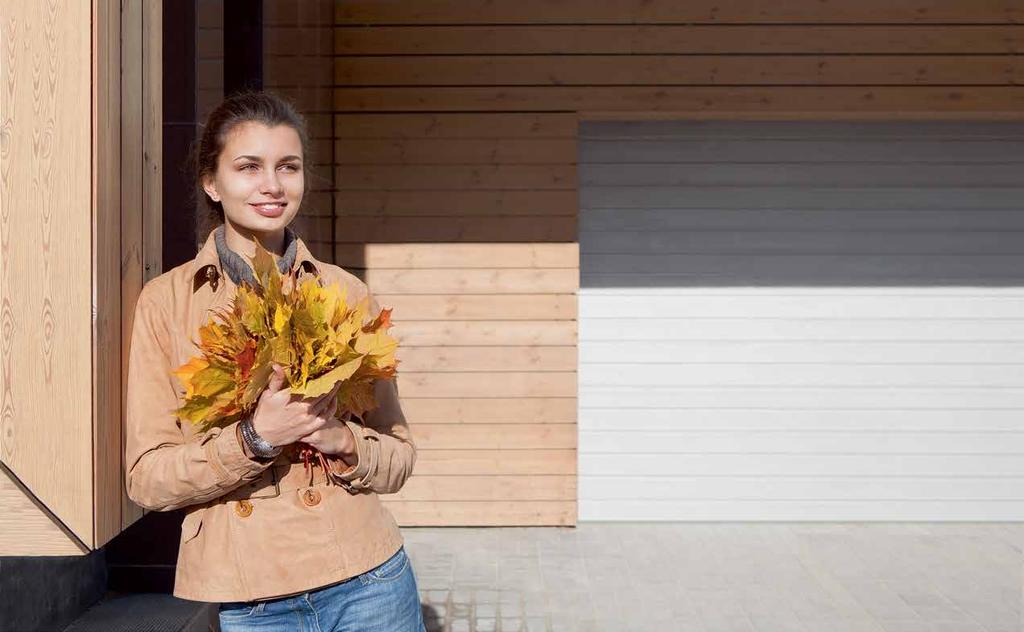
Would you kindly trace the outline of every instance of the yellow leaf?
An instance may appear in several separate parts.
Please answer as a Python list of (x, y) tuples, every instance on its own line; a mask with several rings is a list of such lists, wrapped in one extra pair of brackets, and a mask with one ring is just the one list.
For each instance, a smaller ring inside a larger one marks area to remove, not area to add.
[(306, 397), (316, 397), (324, 394), (330, 391), (337, 382), (347, 379), (360, 367), (364, 358), (360, 356), (329, 371), (323, 375), (308, 381), (302, 394)]

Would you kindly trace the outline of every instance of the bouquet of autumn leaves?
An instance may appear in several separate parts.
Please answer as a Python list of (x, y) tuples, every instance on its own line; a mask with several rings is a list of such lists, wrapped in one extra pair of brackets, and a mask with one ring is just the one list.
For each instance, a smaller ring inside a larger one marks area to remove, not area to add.
[[(243, 283), (228, 308), (214, 311), (208, 323), (199, 328), (199, 354), (173, 371), (185, 388), (184, 404), (174, 412), (204, 431), (216, 426), (224, 427), (253, 413), (262, 390), (268, 385), (275, 363), (282, 367), (291, 393), (312, 399), (328, 392), (339, 382), (337, 407), (359, 417), (378, 406), (373, 393), (375, 380), (394, 378), (398, 361), (394, 356), (398, 341), (389, 335), (391, 309), (382, 309), (371, 322), (366, 322), (370, 307), (368, 297), (349, 307), (346, 289), (339, 289), (336, 283), (324, 288), (316, 277), (308, 279), (295, 288), (294, 277), (291, 291), (284, 294), (284, 279), (270, 254), (254, 239), (257, 248), (252, 261), (256, 287)], [(310, 446), (299, 443), (307, 471), (313, 458), (328, 472), (325, 456)]]

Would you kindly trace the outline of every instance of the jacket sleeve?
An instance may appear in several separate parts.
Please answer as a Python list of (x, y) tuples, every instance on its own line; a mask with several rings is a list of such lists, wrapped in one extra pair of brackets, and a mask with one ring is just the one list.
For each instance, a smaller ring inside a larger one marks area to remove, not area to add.
[[(346, 421), (355, 438), (357, 460), (355, 465), (349, 466), (337, 456), (329, 457), (333, 477), (343, 486), (353, 492), (369, 491), (381, 494), (395, 493), (400, 490), (412, 472), (416, 459), (416, 447), (400, 404), (396, 377), (388, 380), (378, 380), (374, 386), (378, 407), (367, 413), (362, 424), (352, 420)], [(380, 308), (371, 295), (371, 313), (375, 318)]]
[(166, 313), (153, 297), (153, 287), (151, 283), (143, 289), (135, 308), (130, 346), (126, 396), (126, 439), (125, 454), (127, 495), (138, 505), (150, 510), (167, 511), (214, 499), (257, 477), (273, 463), (273, 459), (250, 458), (243, 450), (237, 434), (237, 422), (223, 428), (216, 427), (185, 440), (180, 423), (173, 411), (178, 407), (177, 380), (171, 373), (171, 336)]

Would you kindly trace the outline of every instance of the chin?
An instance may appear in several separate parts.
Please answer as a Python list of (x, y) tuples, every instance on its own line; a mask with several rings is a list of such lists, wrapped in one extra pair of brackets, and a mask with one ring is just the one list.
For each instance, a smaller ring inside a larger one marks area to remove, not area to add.
[(273, 232), (277, 230), (282, 230), (285, 226), (289, 225), (295, 215), (287, 212), (279, 217), (266, 217), (253, 210), (249, 210), (243, 218), (235, 218), (231, 221), (237, 226), (251, 231), (264, 232)]

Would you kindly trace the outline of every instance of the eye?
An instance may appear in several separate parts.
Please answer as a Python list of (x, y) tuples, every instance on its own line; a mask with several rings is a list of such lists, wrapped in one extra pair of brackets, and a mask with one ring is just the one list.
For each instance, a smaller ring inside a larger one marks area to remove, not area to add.
[(248, 164), (244, 164), (241, 168), (243, 170), (248, 170), (257, 169), (259, 168), (257, 164), (253, 163), (246, 163)]
[(282, 167), (281, 168), (286, 170), (290, 172), (296, 172), (299, 170), (297, 165), (292, 163), (287, 163), (289, 164), (282, 165)]

